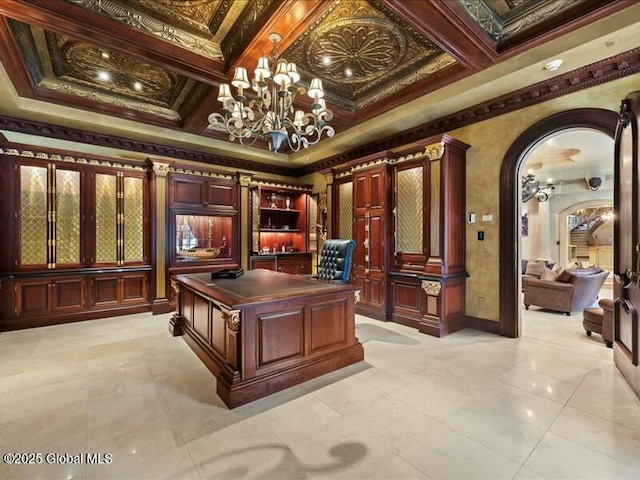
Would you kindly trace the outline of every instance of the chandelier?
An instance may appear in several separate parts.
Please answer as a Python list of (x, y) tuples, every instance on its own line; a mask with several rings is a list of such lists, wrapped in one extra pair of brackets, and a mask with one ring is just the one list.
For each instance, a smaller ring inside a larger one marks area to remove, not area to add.
[(540, 182), (536, 180), (533, 174), (530, 173), (522, 177), (522, 202), (527, 202), (535, 197), (540, 202), (546, 202), (549, 198), (549, 192), (555, 190), (555, 186), (550, 181), (545, 185), (540, 185)]
[[(208, 118), (210, 128), (226, 130), (231, 141), (237, 140), (243, 145), (252, 145), (260, 138), (266, 139), (270, 150), (277, 153), (285, 140), (291, 150), (297, 151), (302, 147), (306, 148), (320, 140), (323, 133), (330, 137), (334, 136), (335, 130), (327, 124), (333, 117), (333, 113), (326, 107), (322, 82), (317, 78), (312, 79), (308, 91), (296, 84), (300, 79), (295, 63), (291, 63), (280, 57), (277, 45), (281, 40), (279, 33), (270, 33), (269, 38), (273, 45), (270, 55), (260, 57), (251, 84), (247, 77), (247, 70), (243, 67), (237, 67), (231, 84), (236, 88), (236, 94), (232, 96), (230, 85), (221, 83), (217, 99), (223, 104), (220, 113), (211, 113)], [(310, 113), (294, 109), (295, 95), (304, 95), (306, 92), (313, 100)], [(249, 98), (244, 91), (250, 88), (256, 93)]]

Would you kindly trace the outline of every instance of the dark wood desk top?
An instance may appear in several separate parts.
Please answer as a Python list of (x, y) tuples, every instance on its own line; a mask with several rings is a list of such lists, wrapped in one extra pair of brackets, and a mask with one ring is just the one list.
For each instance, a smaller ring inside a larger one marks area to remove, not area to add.
[(316, 279), (261, 269), (247, 271), (237, 279), (212, 279), (210, 273), (183, 274), (175, 276), (176, 281), (183, 284), (232, 308), (254, 303), (261, 303), (310, 295), (358, 290), (356, 286), (322, 282)]

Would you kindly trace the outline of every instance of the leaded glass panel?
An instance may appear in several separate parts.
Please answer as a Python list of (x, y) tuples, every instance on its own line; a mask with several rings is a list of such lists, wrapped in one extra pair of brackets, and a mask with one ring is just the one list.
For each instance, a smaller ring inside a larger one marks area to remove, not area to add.
[(424, 193), (423, 180), (423, 167), (416, 167), (397, 171), (397, 196), (396, 219), (397, 252), (423, 254), (423, 197)]
[(101, 263), (117, 263), (117, 179), (115, 175), (100, 174), (96, 174), (95, 186), (96, 190), (96, 262)]
[(21, 265), (35, 265), (48, 263), (47, 256), (47, 168), (21, 165), (20, 169), (21, 209), (21, 230), (20, 234), (21, 256)]
[(125, 262), (134, 262), (143, 260), (143, 246), (144, 242), (143, 227), (143, 182), (142, 178), (124, 177), (124, 258)]
[(56, 259), (56, 264), (73, 263), (80, 263), (80, 172), (71, 170), (63, 170), (57, 169), (56, 174)]
[(338, 191), (339, 213), (338, 228), (339, 226), (339, 239), (349, 239), (353, 238), (353, 182), (348, 182), (339, 184)]

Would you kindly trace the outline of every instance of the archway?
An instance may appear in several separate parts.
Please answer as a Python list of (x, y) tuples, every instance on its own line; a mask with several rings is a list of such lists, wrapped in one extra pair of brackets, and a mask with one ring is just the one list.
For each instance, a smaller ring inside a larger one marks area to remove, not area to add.
[(589, 108), (572, 110), (554, 115), (537, 123), (521, 134), (509, 148), (503, 160), (500, 181), (500, 217), (501, 221), (500, 236), (500, 333), (513, 338), (520, 336), (521, 328), (519, 311), (518, 272), (519, 255), (518, 251), (519, 205), (520, 200), (518, 186), (520, 182), (519, 174), (521, 163), (531, 149), (544, 138), (559, 131), (571, 128), (591, 128), (604, 133), (613, 138), (618, 117), (616, 112), (602, 109)]

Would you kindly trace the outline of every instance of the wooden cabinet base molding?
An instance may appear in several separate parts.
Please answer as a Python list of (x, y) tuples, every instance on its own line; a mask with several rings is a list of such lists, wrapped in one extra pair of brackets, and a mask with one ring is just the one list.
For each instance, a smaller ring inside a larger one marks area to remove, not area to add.
[(5, 277), (0, 284), (0, 294), (2, 301), (2, 316), (0, 320), (0, 331), (14, 330), (144, 312), (152, 310), (149, 298), (150, 266), (139, 269), (127, 269), (95, 270), (78, 272), (32, 273), (23, 273)]
[(418, 329), (421, 333), (425, 333), (433, 336), (442, 337), (465, 327), (464, 302), (466, 276), (442, 279), (437, 277), (430, 277), (416, 274), (390, 273), (393, 304), (391, 320), (398, 323)]

